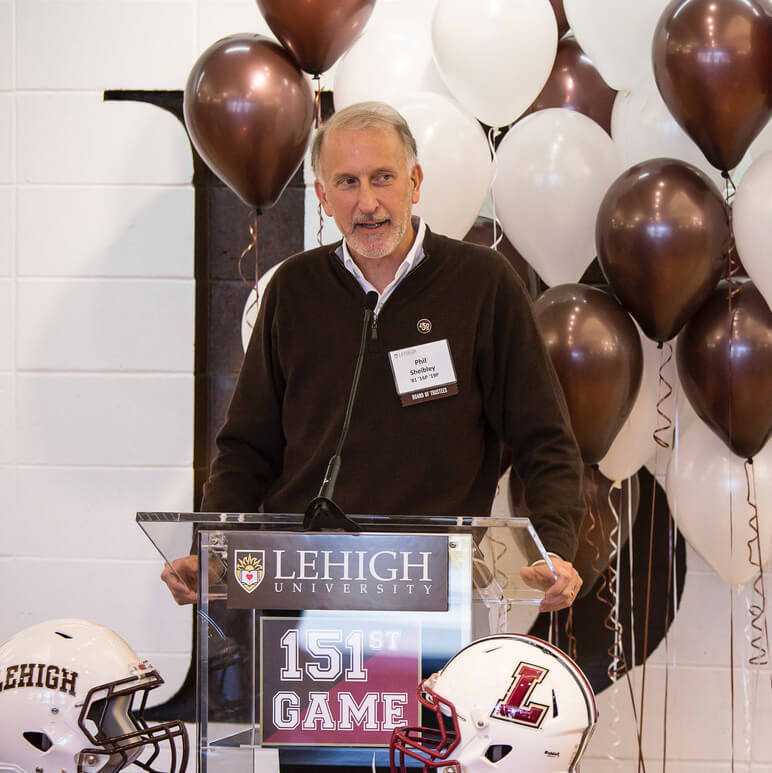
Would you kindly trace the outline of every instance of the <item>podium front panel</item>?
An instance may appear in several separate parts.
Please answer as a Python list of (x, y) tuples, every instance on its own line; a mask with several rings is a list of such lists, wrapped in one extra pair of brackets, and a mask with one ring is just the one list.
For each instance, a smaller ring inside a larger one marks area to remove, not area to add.
[(511, 629), (514, 614), (525, 605), (532, 611), (544, 594), (524, 587), (519, 578), (520, 567), (543, 555), (543, 549), (526, 519), (362, 517), (362, 533), (301, 532), (302, 516), (169, 514), (138, 514), (139, 523), (168, 562), (198, 553), (197, 662), (197, 765), (200, 772), (267, 771), (310, 765), (355, 771), (388, 766), (388, 742), (394, 726), (422, 724), (417, 697), (418, 682), (440, 669), (461, 647), (482, 636)]

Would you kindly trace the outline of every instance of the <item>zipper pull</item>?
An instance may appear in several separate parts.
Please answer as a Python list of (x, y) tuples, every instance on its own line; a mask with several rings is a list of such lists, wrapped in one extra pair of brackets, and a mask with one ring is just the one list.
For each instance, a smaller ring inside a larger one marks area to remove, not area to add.
[(373, 316), (371, 327), (371, 340), (376, 341), (378, 340), (377, 327), (377, 317)]

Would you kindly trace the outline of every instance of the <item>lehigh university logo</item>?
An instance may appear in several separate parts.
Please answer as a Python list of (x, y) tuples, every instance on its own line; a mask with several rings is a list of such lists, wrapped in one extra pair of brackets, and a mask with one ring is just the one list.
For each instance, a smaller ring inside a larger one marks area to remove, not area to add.
[(265, 558), (265, 550), (254, 551), (248, 550), (235, 550), (234, 555), (235, 561), (234, 574), (237, 581), (244, 591), (251, 593), (259, 586), (262, 581), (264, 576)]

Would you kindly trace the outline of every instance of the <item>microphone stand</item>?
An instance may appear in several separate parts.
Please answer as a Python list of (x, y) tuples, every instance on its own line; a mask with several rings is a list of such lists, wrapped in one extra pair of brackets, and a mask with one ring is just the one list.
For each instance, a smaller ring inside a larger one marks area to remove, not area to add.
[(303, 525), (303, 530), (342, 530), (352, 532), (360, 531), (359, 525), (343, 513), (339, 506), (331, 499), (341, 466), (341, 454), (348, 431), (363, 364), (367, 335), (373, 317), (378, 298), (377, 292), (369, 291), (366, 297), (360, 347), (340, 438), (334, 454), (329, 461), (323, 482), (316, 498), (312, 500), (305, 511)]

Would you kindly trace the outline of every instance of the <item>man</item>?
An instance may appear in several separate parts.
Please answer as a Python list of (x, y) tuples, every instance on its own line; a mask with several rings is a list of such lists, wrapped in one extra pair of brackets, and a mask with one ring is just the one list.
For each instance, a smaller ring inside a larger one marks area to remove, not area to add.
[[(542, 612), (570, 606), (582, 582), (571, 564), (584, 507), (580, 492), (581, 464), (560, 388), (536, 327), (524, 287), (507, 262), (494, 251), (434, 234), (411, 211), (419, 199), (423, 175), (412, 133), (399, 113), (381, 103), (361, 103), (336, 113), (317, 133), (312, 150), (316, 193), (327, 214), (334, 218), (344, 238), (342, 244), (322, 247), (291, 257), (278, 269), (266, 291), (224, 426), (218, 436), (218, 452), (203, 494), (202, 511), (209, 512), (303, 512), (318, 489), (341, 431), (346, 398), (359, 346), (366, 291), (379, 294), (334, 500), (347, 513), (389, 513), (442, 515), (488, 515), (496, 491), (502, 442), (511, 447), (535, 526), (553, 559), (557, 577), (543, 563), (521, 570), (526, 583), (546, 590)], [(415, 350), (419, 376), (443, 372), (438, 384), (449, 384), (428, 399), (404, 405), (405, 378), (390, 366), (404, 349)], [(161, 575), (180, 604), (195, 601), (195, 560), (190, 556)]]

